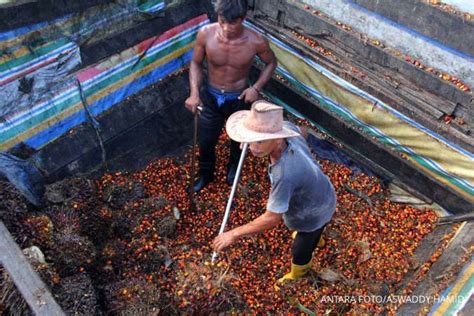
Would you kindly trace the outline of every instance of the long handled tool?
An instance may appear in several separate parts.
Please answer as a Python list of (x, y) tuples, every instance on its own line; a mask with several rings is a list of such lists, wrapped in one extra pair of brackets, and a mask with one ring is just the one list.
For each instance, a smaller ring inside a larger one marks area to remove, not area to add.
[[(231, 192), (228, 200), (227, 204), (223, 221), (220, 228), (219, 235), (223, 233), (230, 215), (230, 211), (232, 203), (233, 198), (238, 184), (243, 164), (247, 151), (248, 147), (248, 143), (244, 143), (244, 144), (238, 165)], [(216, 252), (213, 252), (212, 256), (212, 260), (211, 263), (214, 264), (217, 254)]]
[(190, 207), (193, 211), (195, 208), (194, 193), (195, 171), (196, 149), (197, 145), (198, 127), (198, 123), (200, 111), (202, 110), (202, 107), (198, 106), (194, 113), (194, 122), (193, 143), (191, 160), (190, 177), (190, 184), (188, 194), (189, 195)]

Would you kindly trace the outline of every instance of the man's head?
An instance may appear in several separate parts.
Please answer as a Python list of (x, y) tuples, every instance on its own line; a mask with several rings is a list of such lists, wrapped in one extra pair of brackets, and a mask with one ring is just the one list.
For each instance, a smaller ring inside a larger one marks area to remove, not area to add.
[(248, 6), (248, 0), (218, 0), (216, 4), (216, 11), (217, 15), (227, 22), (230, 23), (234, 22), (238, 19), (242, 20), (246, 17)]
[(226, 128), (228, 134), (230, 138), (238, 142), (244, 143), (248, 143), (251, 150), (254, 155), (259, 157), (263, 157), (269, 154), (283, 142), (285, 138), (300, 135), (283, 124), (283, 108), (265, 101), (257, 101), (253, 103), (250, 111), (239, 111), (231, 115), (227, 121)]
[(216, 7), (216, 12), (218, 16), (218, 22), (223, 32), (224, 36), (230, 39), (235, 37), (242, 33), (243, 27), (242, 23), (246, 15), (247, 11), (247, 0), (218, 0)]

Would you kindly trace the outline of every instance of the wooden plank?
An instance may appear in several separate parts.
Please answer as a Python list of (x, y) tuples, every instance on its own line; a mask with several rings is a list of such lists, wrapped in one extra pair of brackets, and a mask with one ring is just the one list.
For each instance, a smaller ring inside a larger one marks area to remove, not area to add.
[(437, 40), (445, 45), (461, 51), (468, 55), (474, 56), (474, 46), (470, 44), (474, 43), (474, 25), (470, 20), (454, 14), (444, 11), (438, 6), (434, 6), (428, 3), (431, 1), (403, 0), (396, 1), (390, 0), (380, 0), (376, 1), (370, 0), (354, 0), (354, 2), (395, 22), (405, 26), (430, 38)]
[(441, 218), (438, 221), (438, 225), (444, 224), (448, 224), (453, 223), (467, 221), (474, 221), (474, 212), (472, 212), (472, 213), (460, 215), (454, 215)]
[[(353, 29), (350, 33), (336, 25), (337, 22), (324, 16), (320, 16), (316, 14), (312, 14), (312, 10), (304, 10), (299, 4), (292, 2), (285, 2), (280, 5), (280, 10), (285, 11), (285, 16), (283, 26), (295, 29), (299, 27), (308, 34), (316, 34), (322, 32), (327, 33), (331, 33), (333, 37), (327, 37), (327, 41), (334, 40), (343, 43), (352, 50), (354, 54), (367, 60), (369, 66), (376, 64), (389, 68), (402, 74), (411, 81), (433, 94), (452, 101), (454, 104), (459, 103), (467, 105), (470, 102), (472, 95), (459, 89), (451, 83), (444, 81), (433, 74), (425, 71), (406, 61), (387, 52), (382, 48), (371, 44), (361, 39), (362, 34), (357, 34)], [(266, 1), (259, 1), (254, 16), (260, 20), (267, 16), (275, 20), (274, 14), (275, 8), (279, 8), (280, 0), (268, 0)], [(320, 39), (323, 44), (328, 43), (324, 39)]]
[[(433, 297), (443, 291), (445, 289), (438, 287), (438, 279), (453, 272), (456, 276), (462, 268), (459, 264), (460, 260), (465, 256), (469, 248), (474, 245), (474, 222), (464, 224), (451, 241), (447, 249), (446, 248), (440, 258), (433, 264), (425, 277), (415, 288), (411, 295), (420, 296)], [(413, 302), (402, 305), (397, 312), (398, 315), (417, 315), (422, 312), (424, 308), (432, 306), (432, 301), (430, 304)]]
[[(423, 89), (419, 88), (404, 76), (395, 71), (374, 63), (367, 64), (367, 60), (345, 44), (330, 37), (318, 39), (310, 36), (303, 31), (304, 35), (318, 41), (322, 46), (330, 51), (340, 60), (337, 64), (339, 70), (331, 70), (336, 73), (347, 72), (341, 69), (348, 68), (357, 68), (359, 73), (363, 73), (365, 81), (376, 90), (379, 88), (389, 88), (384, 93), (388, 95), (397, 95), (394, 99), (398, 103), (408, 102), (406, 105), (400, 104), (413, 112), (417, 107), (438, 119), (442, 117), (444, 113), (451, 115), (456, 107), (456, 104), (444, 98), (441, 98), (430, 93)], [(282, 31), (287, 35), (286, 39), (292, 41), (296, 45), (302, 45), (287, 31)], [(398, 82), (395, 86), (386, 78), (392, 78)], [(328, 69), (328, 65), (323, 63), (329, 59), (322, 59), (321, 64)], [(348, 79), (356, 85), (359, 85), (350, 78)], [(341, 63), (341, 59), (345, 64)]]
[[(318, 39), (319, 43), (324, 43), (324, 47), (332, 52), (333, 57), (329, 58), (301, 43), (290, 31), (278, 27), (268, 20), (260, 19), (256, 20), (250, 19), (256, 25), (263, 28), (270, 34), (282, 40), (302, 55), (311, 59), (330, 71), (384, 102), (393, 108), (405, 114), (426, 127), (468, 150), (474, 150), (474, 141), (470, 134), (468, 127), (463, 127), (454, 123), (449, 125), (440, 120), (445, 114), (429, 104), (436, 100), (443, 103), (442, 99), (416, 86), (400, 74), (378, 65), (374, 64), (369, 67), (355, 54), (349, 52), (350, 48), (338, 42), (327, 45), (331, 39)], [(450, 113), (453, 109), (453, 104), (445, 100), (451, 104), (445, 109)], [(357, 69), (357, 73), (347, 70), (349, 69)]]
[(46, 315), (50, 316), (59, 315), (65, 315), (61, 308), (55, 301), (45, 284), (31, 266), (5, 226), (0, 220), (0, 262), (9, 274), (17, 288), (35, 315)]
[(474, 298), (473, 300), (471, 296), (471, 298), (461, 311), (458, 312), (458, 316), (472, 316), (472, 314), (474, 310)]
[(440, 246), (443, 241), (443, 237), (453, 231), (453, 225), (436, 226), (433, 231), (426, 236), (424, 238), (415, 250), (414, 254), (411, 259), (411, 264), (409, 272), (405, 275), (403, 279), (397, 286), (395, 290), (397, 294), (402, 291), (408, 286), (410, 282), (417, 278), (419, 274), (423, 272), (421, 270), (423, 263), (427, 262), (433, 254), (436, 249)]
[[(346, 148), (352, 148), (359, 153), (359, 156), (364, 156), (371, 160), (374, 164), (385, 167), (383, 169), (390, 170), (391, 176), (386, 177), (390, 179), (396, 179), (410, 187), (415, 188), (420, 194), (433, 200), (441, 206), (456, 214), (468, 213), (472, 211), (472, 203), (463, 196), (449, 187), (439, 182), (435, 179), (421, 170), (392, 150), (361, 131), (340, 117), (320, 106), (318, 102), (301, 93), (293, 89), (287, 84), (273, 78), (265, 87), (265, 93), (273, 96), (292, 106), (292, 108), (302, 114), (306, 118), (315, 122), (330, 135), (334, 138), (340, 140), (340, 143)], [(256, 80), (259, 72), (259, 68), (252, 68), (250, 76), (252, 80)]]

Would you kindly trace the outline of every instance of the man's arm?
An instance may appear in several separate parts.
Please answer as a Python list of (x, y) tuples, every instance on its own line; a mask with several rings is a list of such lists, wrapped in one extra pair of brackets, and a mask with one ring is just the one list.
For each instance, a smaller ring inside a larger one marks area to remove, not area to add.
[(243, 91), (239, 98), (243, 100), (248, 103), (252, 103), (259, 99), (259, 94), (266, 83), (270, 80), (277, 65), (277, 61), (275, 56), (269, 45), (268, 40), (261, 36), (257, 35), (257, 40), (256, 47), (256, 55), (265, 63), (265, 67), (261, 72), (259, 77), (255, 84), (248, 88)]
[(213, 243), (213, 247), (215, 251), (220, 251), (226, 247), (230, 245), (242, 237), (259, 233), (272, 228), (278, 225), (281, 221), (283, 214), (275, 213), (268, 210), (266, 212), (249, 223), (226, 232), (216, 237)]
[(261, 91), (263, 87), (271, 78), (277, 65), (277, 60), (273, 52), (270, 47), (267, 39), (263, 38), (262, 37), (262, 41), (258, 44), (257, 49), (257, 55), (265, 64), (264, 70), (263, 68), (258, 79), (253, 86), (253, 87), (259, 91)]
[(200, 89), (203, 79), (203, 71), (202, 64), (205, 58), (205, 54), (206, 30), (202, 29), (198, 31), (193, 53), (190, 65), (189, 75), (190, 89), (190, 95), (185, 102), (186, 107), (194, 113), (197, 106), (201, 105), (201, 102), (199, 94)]

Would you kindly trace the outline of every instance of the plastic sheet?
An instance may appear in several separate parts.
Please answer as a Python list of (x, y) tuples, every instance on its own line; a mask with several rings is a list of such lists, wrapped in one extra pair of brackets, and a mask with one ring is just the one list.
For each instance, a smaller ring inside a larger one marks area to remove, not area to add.
[(351, 169), (354, 173), (364, 173), (370, 176), (375, 176), (375, 174), (368, 168), (359, 164), (352, 159), (331, 143), (325, 140), (319, 139), (313, 135), (309, 135), (307, 141), (309, 146), (316, 154), (318, 158), (344, 164)]
[(42, 175), (38, 169), (29, 161), (21, 159), (6, 152), (0, 152), (0, 175), (6, 178), (11, 183), (34, 205), (38, 207), (42, 206), (42, 199), (44, 192), (44, 180)]

